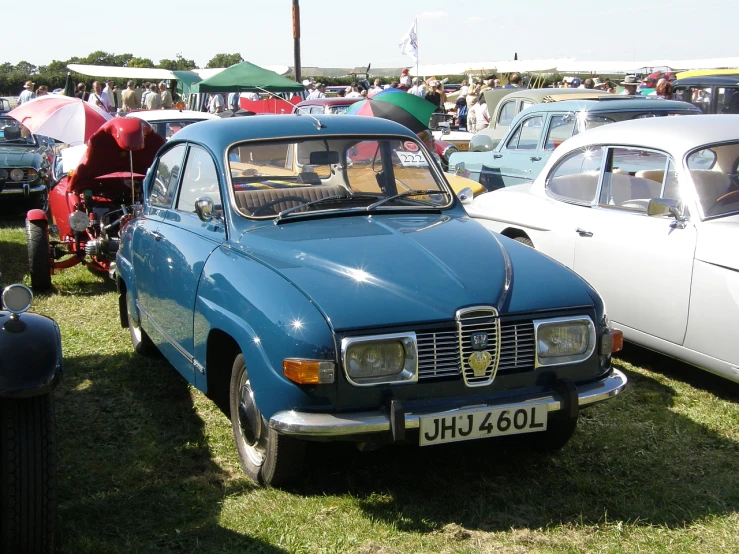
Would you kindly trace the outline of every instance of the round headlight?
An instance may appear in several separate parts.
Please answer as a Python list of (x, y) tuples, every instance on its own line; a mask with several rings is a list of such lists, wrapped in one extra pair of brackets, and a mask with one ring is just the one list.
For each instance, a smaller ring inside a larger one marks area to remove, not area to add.
[(448, 165), (448, 163), (452, 154), (458, 152), (458, 149), (455, 145), (451, 144), (445, 148), (442, 155), (443, 160), (447, 162)]
[(2, 297), (2, 302), (7, 310), (14, 314), (20, 314), (26, 311), (30, 308), (33, 297), (31, 290), (23, 285), (15, 284), (7, 287), (3, 290)]
[(16, 181), (20, 181), (22, 180), (24, 176), (24, 171), (21, 169), (17, 168), (10, 170), (10, 176), (11, 180)]
[(86, 230), (89, 225), (89, 220), (87, 214), (80, 211), (76, 211), (69, 215), (69, 224), (72, 229), (77, 232), (82, 232)]
[(4, 169), (0, 169), (0, 180), (7, 180), (8, 176), (8, 172)]

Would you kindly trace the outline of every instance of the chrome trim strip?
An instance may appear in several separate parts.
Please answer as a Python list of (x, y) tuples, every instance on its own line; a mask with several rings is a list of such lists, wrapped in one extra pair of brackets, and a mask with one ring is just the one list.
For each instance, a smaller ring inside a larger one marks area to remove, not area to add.
[(196, 360), (178, 343), (167, 333), (163, 329), (160, 325), (156, 323), (148, 311), (141, 306), (138, 299), (136, 299), (135, 303), (140, 315), (146, 317), (163, 338), (173, 346), (188, 362), (192, 363), (197, 370), (203, 375), (205, 372), (205, 367)]
[[(325, 413), (311, 413), (288, 410), (276, 413), (270, 420), (270, 427), (280, 434), (313, 437), (338, 437), (370, 433), (390, 432), (391, 428), (389, 417), (386, 413), (379, 410), (343, 414)], [(546, 403), (548, 412), (555, 412), (562, 409), (562, 402), (555, 393), (522, 399), (521, 401), (498, 404), (474, 405), (438, 412), (433, 411), (412, 413), (405, 413), (405, 429), (417, 429), (420, 425), (420, 418), (451, 415), (488, 407), (492, 409), (505, 408), (518, 408), (532, 404)], [(627, 384), (627, 377), (620, 371), (614, 368), (612, 373), (604, 380), (578, 387), (578, 403), (581, 408), (609, 399), (622, 393)]]
[[(1, 194), (20, 194), (24, 195), (27, 194), (26, 189), (23, 185), (27, 185), (27, 182), (20, 181), (22, 182), (6, 182), (5, 186), (0, 193)], [(42, 183), (42, 184), (33, 186), (28, 188), (28, 193), (35, 193), (42, 192), (46, 189), (46, 185)], [(7, 188), (12, 187), (15, 185), (21, 185), (22, 188)]]

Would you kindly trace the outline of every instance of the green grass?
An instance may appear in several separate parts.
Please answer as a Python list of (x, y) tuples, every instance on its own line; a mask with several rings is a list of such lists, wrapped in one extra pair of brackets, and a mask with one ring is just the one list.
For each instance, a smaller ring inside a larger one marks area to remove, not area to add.
[[(556, 552), (739, 552), (739, 386), (664, 357), (630, 346), (617, 362), (631, 382), (622, 396), (584, 411), (575, 437), (560, 454), (541, 457), (508, 441), (486, 441), (429, 448), (398, 447), (363, 453), (348, 445), (311, 445), (304, 482), (292, 490), (258, 489), (241, 473), (228, 421), (205, 396), (190, 387), (164, 360), (146, 360), (132, 355), (128, 332), (119, 326), (114, 286), (80, 265), (54, 276), (55, 292), (35, 297), (34, 310), (56, 318), (62, 330), (65, 361), (64, 376), (56, 394), (60, 481), (58, 551), (74, 553), (135, 552), (308, 552), (312, 553), (485, 552), (507, 553)], [(0, 225), (0, 264), (4, 283), (29, 282), (22, 220), (6, 218)]]

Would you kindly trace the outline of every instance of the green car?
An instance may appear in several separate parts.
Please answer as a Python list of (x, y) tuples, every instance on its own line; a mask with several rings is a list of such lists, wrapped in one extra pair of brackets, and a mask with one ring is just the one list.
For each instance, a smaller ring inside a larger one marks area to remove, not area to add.
[(0, 194), (7, 199), (11, 197), (16, 197), (25, 201), (26, 208), (37, 208), (46, 209), (48, 195), (47, 184), (50, 165), (53, 158), (53, 151), (50, 146), (48, 139), (35, 136), (27, 131), (19, 122), (12, 118), (5, 116), (0, 116)]

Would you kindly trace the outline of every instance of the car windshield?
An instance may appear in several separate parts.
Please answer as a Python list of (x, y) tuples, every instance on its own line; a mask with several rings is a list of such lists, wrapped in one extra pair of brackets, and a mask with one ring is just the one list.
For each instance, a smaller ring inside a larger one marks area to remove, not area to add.
[(697, 196), (706, 217), (719, 217), (739, 213), (739, 141), (733, 143), (704, 147), (691, 153), (687, 158), (687, 166), (696, 189)]
[(240, 143), (230, 149), (228, 155), (232, 187), (238, 210), (246, 216), (259, 217), (291, 216), (322, 211), (351, 210), (355, 211), (404, 209), (423, 210), (436, 210), (451, 205), (453, 196), (437, 167), (419, 141), (405, 137), (393, 138), (384, 137), (347, 137), (282, 141), (256, 141)]
[(17, 120), (10, 118), (0, 118), (0, 145), (35, 145), (36, 141), (34, 137), (25, 126), (21, 125)]

